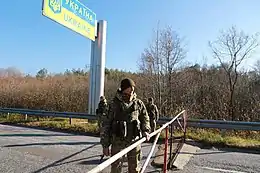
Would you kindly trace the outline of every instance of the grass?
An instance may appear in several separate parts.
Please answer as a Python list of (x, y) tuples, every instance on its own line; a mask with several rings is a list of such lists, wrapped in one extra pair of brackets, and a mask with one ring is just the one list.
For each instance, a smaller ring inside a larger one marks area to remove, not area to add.
[[(260, 132), (254, 131), (236, 131), (232, 130), (222, 131), (218, 129), (210, 129), (188, 128), (186, 134), (187, 138), (201, 143), (208, 146), (227, 147), (234, 147), (238, 148), (255, 149), (260, 150)], [(179, 130), (175, 130), (173, 136), (177, 137), (182, 136), (183, 136), (183, 132)], [(160, 137), (162, 139), (166, 138), (165, 137), (165, 132), (163, 131)]]
[(32, 127), (40, 127), (54, 129), (58, 129), (67, 131), (71, 132), (88, 133), (98, 134), (98, 130), (97, 125), (96, 123), (85, 123), (69, 124), (69, 122), (65, 121), (41, 121), (37, 122), (24, 122), (19, 124), (24, 125)]
[[(235, 147), (253, 149), (260, 149), (260, 132), (250, 131), (223, 131), (216, 129), (195, 129), (191, 128), (187, 130), (187, 137), (189, 138), (207, 145), (227, 147)], [(19, 115), (11, 115), (8, 119), (6, 115), (0, 117), (0, 123), (10, 123), (18, 125), (26, 126), (31, 127), (38, 127), (50, 129), (60, 130), (68, 132), (78, 133), (85, 134), (89, 134), (97, 136), (99, 134), (98, 130), (97, 121), (93, 121), (89, 122), (84, 119), (72, 119), (72, 124), (69, 123), (69, 119), (63, 118), (42, 118), (38, 119), (29, 115), (26, 121), (23, 116)], [(180, 136), (183, 134), (179, 131), (175, 131), (173, 136)], [(164, 130), (159, 139), (163, 140), (165, 136)]]
[(36, 118), (32, 116), (28, 116), (27, 120), (25, 120), (24, 116), (18, 115), (14, 115), (14, 114), (9, 116), (9, 118), (5, 115), (0, 117), (0, 123), (4, 123), (18, 125), (30, 127), (37, 127), (56, 130), (61, 130), (66, 132), (79, 133), (83, 134), (87, 133), (89, 134), (98, 135), (98, 129), (97, 122), (93, 121), (90, 123), (85, 119), (72, 119), (72, 124), (70, 124), (70, 122), (68, 118)]
[(260, 150), (260, 133), (258, 132), (232, 131), (228, 131), (222, 132), (218, 130), (208, 129), (191, 129), (193, 130), (188, 130), (187, 135), (188, 138), (204, 143), (204, 144), (222, 146), (234, 147), (245, 148), (254, 148), (252, 149), (259, 148)]

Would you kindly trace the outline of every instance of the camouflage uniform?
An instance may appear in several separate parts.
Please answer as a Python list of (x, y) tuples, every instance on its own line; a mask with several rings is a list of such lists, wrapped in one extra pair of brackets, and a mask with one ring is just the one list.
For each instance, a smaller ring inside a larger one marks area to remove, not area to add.
[(101, 136), (102, 134), (104, 130), (103, 131), (104, 122), (106, 121), (107, 117), (108, 109), (108, 105), (106, 100), (104, 96), (101, 96), (100, 99), (100, 103), (99, 101), (98, 107), (96, 111), (96, 115), (98, 116), (98, 123), (100, 134)]
[[(111, 154), (114, 155), (119, 152), (123, 149), (137, 141), (146, 132), (150, 133), (149, 117), (144, 104), (141, 100), (138, 99), (136, 93), (133, 92), (128, 102), (124, 101), (124, 98), (122, 92), (122, 88), (126, 88), (128, 86), (122, 86), (122, 80), (121, 85), (121, 90), (119, 89), (117, 90), (116, 95), (112, 101), (109, 107), (108, 118), (105, 124), (104, 134), (101, 138), (101, 143), (104, 148), (108, 148), (112, 144), (111, 150)], [(139, 173), (140, 169), (139, 165), (141, 158), (141, 146), (139, 145), (128, 153), (127, 152), (128, 166), (128, 173)], [(111, 164), (111, 173), (118, 173), (122, 172), (122, 166), (123, 162), (121, 158)], [(128, 85), (132, 85), (129, 82)]]
[(152, 132), (156, 130), (156, 121), (160, 120), (159, 119), (159, 112), (157, 107), (153, 102), (153, 98), (149, 98), (148, 101), (148, 103), (146, 107), (147, 109), (148, 114), (150, 119), (150, 123), (151, 129)]

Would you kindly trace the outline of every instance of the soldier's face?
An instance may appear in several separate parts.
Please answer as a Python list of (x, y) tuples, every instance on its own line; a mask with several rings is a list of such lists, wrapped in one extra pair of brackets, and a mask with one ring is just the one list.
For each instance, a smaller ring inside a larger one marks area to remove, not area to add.
[(132, 87), (130, 87), (122, 91), (123, 98), (126, 100), (129, 100), (134, 90), (134, 88)]

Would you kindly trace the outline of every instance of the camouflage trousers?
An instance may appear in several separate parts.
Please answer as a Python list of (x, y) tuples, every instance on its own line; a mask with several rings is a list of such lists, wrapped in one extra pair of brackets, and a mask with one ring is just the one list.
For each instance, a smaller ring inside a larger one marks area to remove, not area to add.
[(150, 119), (150, 122), (151, 132), (154, 132), (156, 129), (156, 120), (154, 119)]
[[(128, 173), (138, 173), (140, 172), (140, 168), (141, 152), (141, 147), (140, 145), (138, 146), (129, 152), (127, 153), (128, 169)], [(111, 154), (114, 155), (124, 149), (128, 146), (129, 146), (129, 143), (130, 142), (117, 140), (112, 143), (111, 152)], [(111, 173), (120, 173), (122, 172), (123, 162), (123, 158), (119, 158), (118, 160), (111, 164)]]

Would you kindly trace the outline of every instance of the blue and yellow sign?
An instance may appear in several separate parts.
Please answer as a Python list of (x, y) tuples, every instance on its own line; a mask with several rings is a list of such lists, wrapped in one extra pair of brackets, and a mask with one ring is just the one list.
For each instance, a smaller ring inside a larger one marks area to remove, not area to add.
[(43, 15), (70, 29), (94, 41), (95, 40), (96, 30), (96, 14), (77, 0), (43, 0)]

